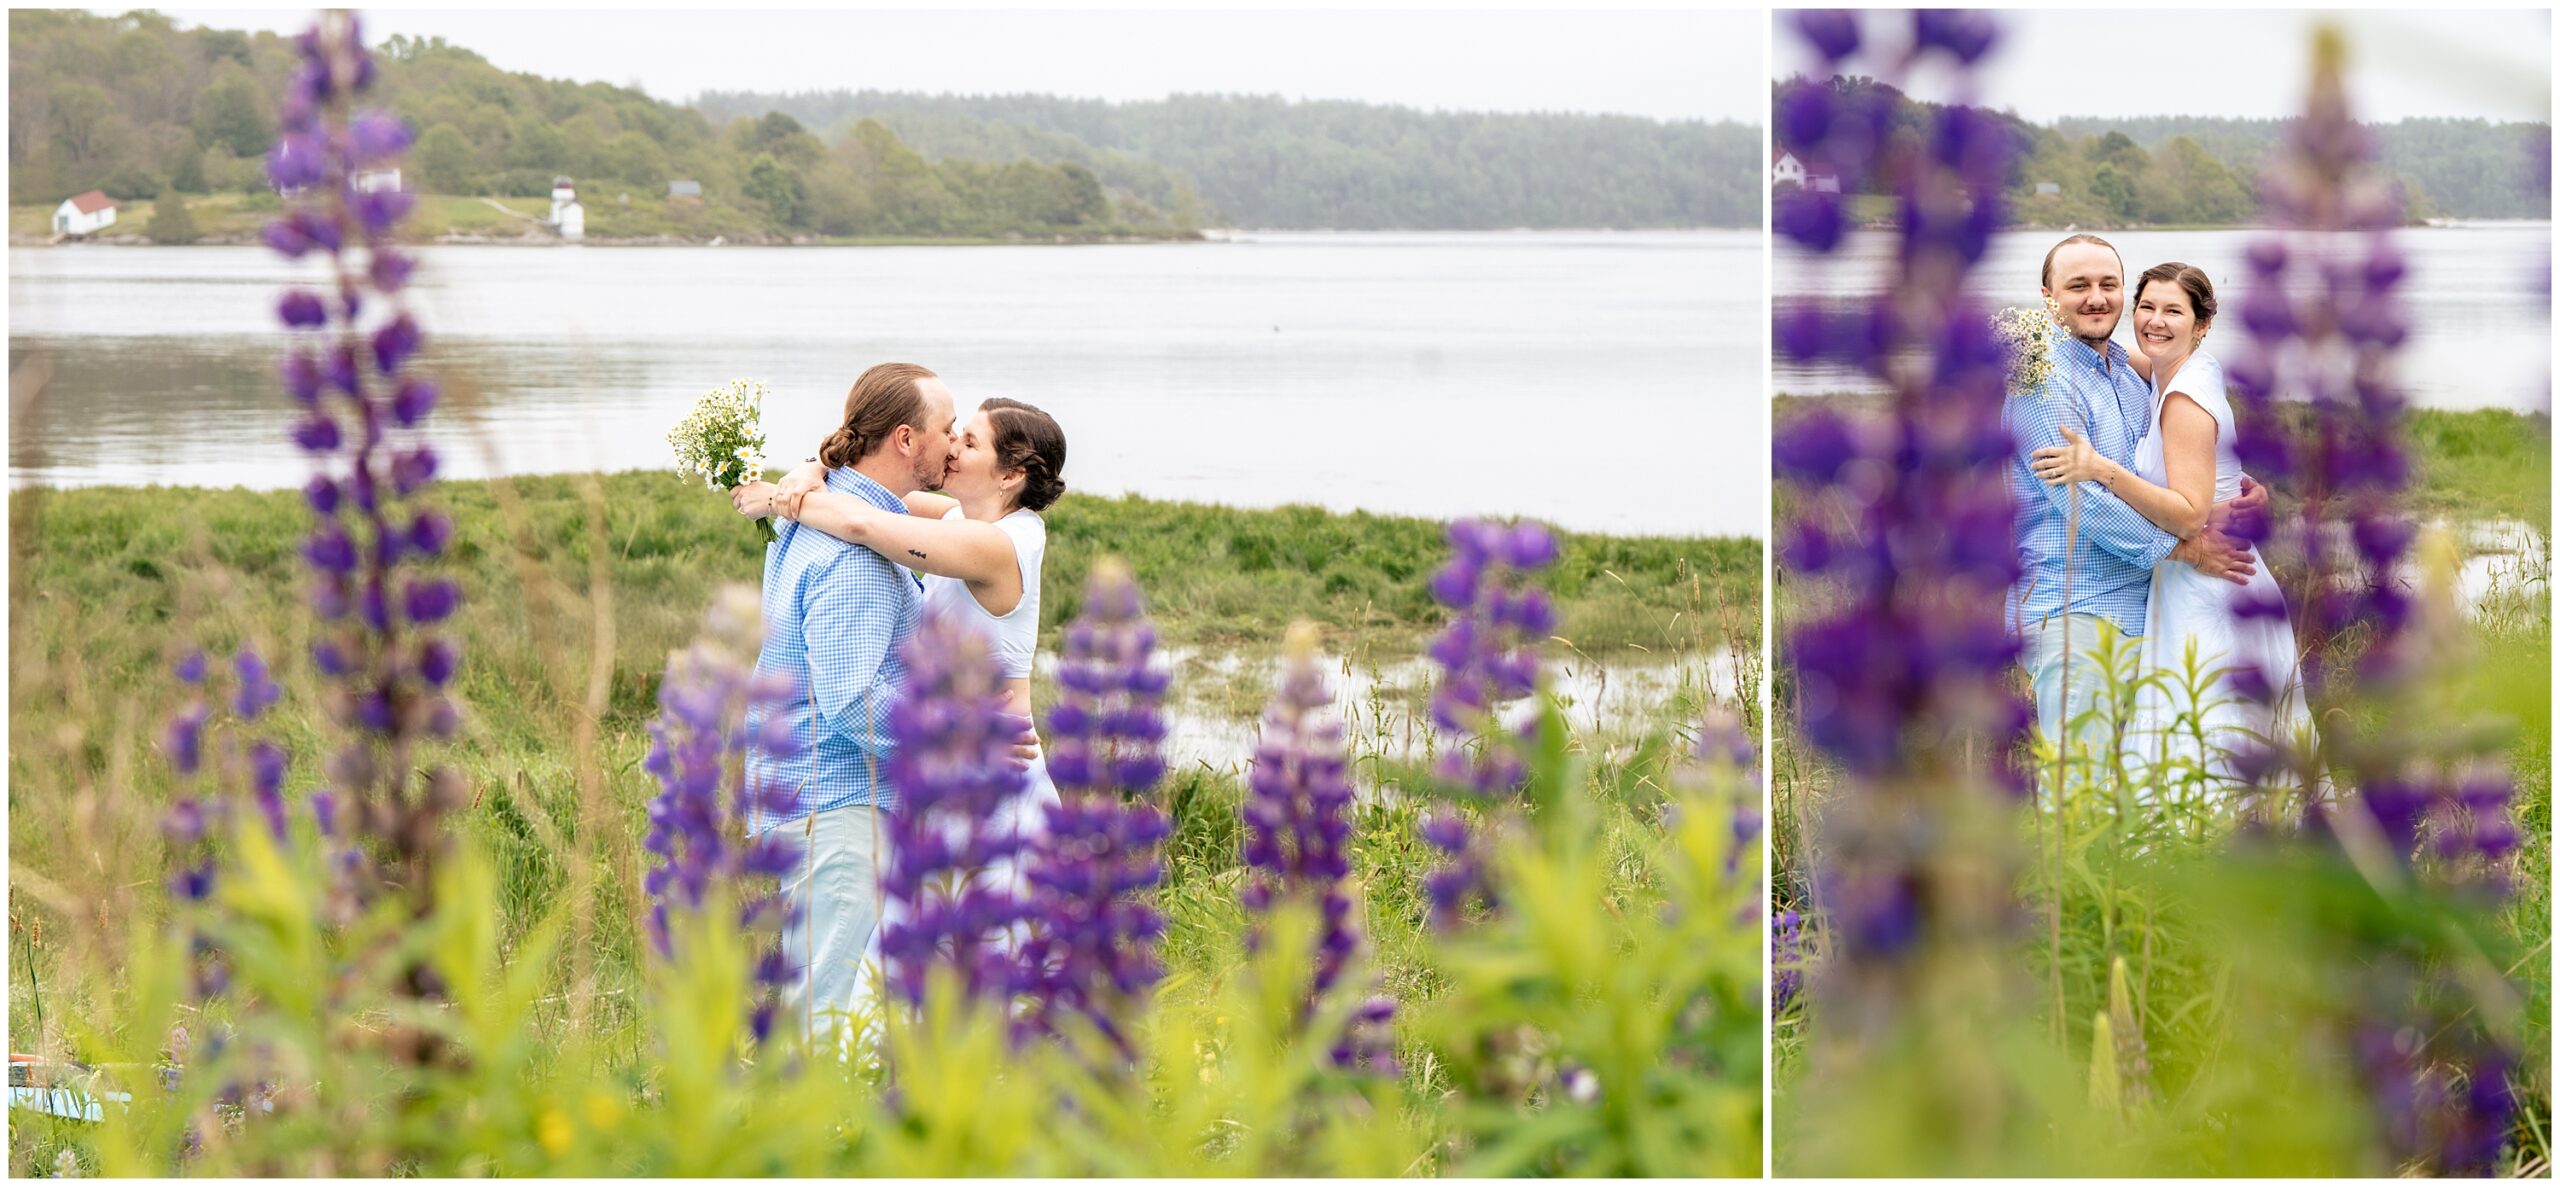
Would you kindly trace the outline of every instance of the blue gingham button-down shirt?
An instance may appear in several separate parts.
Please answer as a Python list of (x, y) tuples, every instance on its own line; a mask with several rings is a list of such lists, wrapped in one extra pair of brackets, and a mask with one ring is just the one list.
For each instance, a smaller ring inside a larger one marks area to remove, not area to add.
[(2049, 485), (2032, 474), (2029, 456), (2037, 449), (2068, 444), (2060, 430), (2067, 426), (2082, 434), (2100, 454), (2130, 468), (2138, 444), (2149, 429), (2151, 392), (2120, 345), (2108, 340), (2103, 354), (2078, 337), (2060, 336), (2052, 351), (2053, 374), (2037, 393), (2009, 396), (2004, 402), (2004, 421), (2015, 441), (2007, 477), (2016, 504), (2015, 537), (2023, 575), (2009, 597), (2008, 620), (2031, 631), (2045, 615), (2060, 612), (2103, 615), (2129, 636), (2144, 634), (2151, 571), (2179, 542), (2093, 480), (2079, 483), (2077, 538), (2075, 543), (2070, 487)]
[[(921, 591), (915, 575), (872, 551), (796, 523), (783, 523), (768, 551), (761, 598), (766, 632), (756, 671), (788, 675), (795, 689), (793, 701), (778, 709), (749, 713), (747, 737), (758, 737), (766, 719), (777, 712), (787, 721), (795, 752), (777, 758), (751, 749), (746, 772), (750, 785), (786, 788), (794, 805), (787, 816), (758, 812), (751, 826), (759, 832), (818, 812), (851, 805), (893, 806), (881, 771), (891, 746), (888, 715), (905, 682), (906, 668), (898, 651), (915, 630)], [(879, 484), (846, 466), (827, 474), (826, 489), (856, 497), (885, 511), (904, 514), (903, 502)]]

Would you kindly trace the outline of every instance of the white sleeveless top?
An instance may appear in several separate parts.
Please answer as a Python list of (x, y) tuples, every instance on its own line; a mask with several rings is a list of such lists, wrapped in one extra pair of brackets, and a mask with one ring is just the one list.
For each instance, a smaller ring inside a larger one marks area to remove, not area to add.
[[(1022, 596), (1011, 612), (1001, 616), (990, 614), (971, 592), (965, 579), (922, 574), (924, 605), (941, 610), (987, 638), (1004, 678), (1026, 678), (1030, 675), (1037, 644), (1042, 563), (1045, 550), (1045, 525), (1038, 513), (1019, 508), (993, 524), (1006, 533), (1013, 545), (1021, 578)], [(946, 520), (965, 518), (961, 509), (955, 506), (943, 516)]]
[(2152, 418), (2148, 433), (2137, 446), (2133, 472), (2154, 485), (2166, 486), (2165, 445), (2159, 430), (2167, 393), (2184, 393), (2197, 402), (2216, 422), (2216, 469), (2212, 500), (2219, 503), (2237, 497), (2243, 472), (2236, 450), (2237, 426), (2222, 365), (2211, 355), (2197, 350), (2172, 375), (2165, 391), (2158, 382), (2153, 383)]

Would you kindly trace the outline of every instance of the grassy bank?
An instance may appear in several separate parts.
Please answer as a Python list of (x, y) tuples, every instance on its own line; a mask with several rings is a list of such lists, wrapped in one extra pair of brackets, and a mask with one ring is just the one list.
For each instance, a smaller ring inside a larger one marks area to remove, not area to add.
[[(2401, 502), (2420, 516), (2464, 522), (2511, 518), (2532, 525), (2548, 539), (2551, 521), (2552, 421), (2547, 413), (2521, 413), (2497, 409), (2465, 410), (2413, 409), (2409, 413), (2403, 430), (2413, 449), (2411, 482)], [(1806, 396), (1781, 394), (1773, 399), (1773, 417), (1781, 426), (1816, 402), (1870, 411), (1880, 405), (1880, 397), (1845, 394)], [(1776, 491), (1778, 523), (1788, 522), (1790, 493), (1783, 485)]]

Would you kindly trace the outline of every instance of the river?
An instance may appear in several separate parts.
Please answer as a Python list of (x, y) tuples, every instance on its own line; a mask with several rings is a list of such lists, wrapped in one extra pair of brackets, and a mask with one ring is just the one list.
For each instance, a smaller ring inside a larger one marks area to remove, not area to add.
[[(2393, 233), (2393, 243), (2410, 261), (2399, 292), (2413, 330), (2401, 353), (2400, 378), (2418, 406), (2452, 409), (2494, 408), (2549, 411), (2552, 386), (2551, 346), (2552, 236), (2549, 222), (2504, 222), (2407, 229)], [(2214, 281), (2226, 311), (2236, 309), (2237, 287), (2245, 278), (2244, 251), (2263, 232), (2241, 229), (2106, 232), (2124, 258), (2129, 278), (2157, 262), (2182, 261), (2201, 267)], [(1818, 261), (1799, 250), (1782, 246), (1773, 262), (1774, 287), (1780, 304), (1809, 296), (1841, 300), (1877, 289), (1891, 260), (1891, 235), (1861, 231), (1830, 261)], [(2062, 232), (2017, 231), (2001, 233), (1972, 276), (1973, 287), (1989, 300), (2033, 307), (2043, 257)], [(1832, 365), (1806, 366), (1780, 360), (1775, 367), (1776, 392), (1805, 395), (1880, 390), (1874, 381), (1855, 371)], [(2234, 320), (2223, 331), (2235, 342), (2245, 334)], [(2132, 338), (2129, 317), (2116, 331), (2119, 342)]]
[[(899, 358), (936, 368), (963, 402), (1001, 394), (1050, 409), (1069, 434), (1069, 489), (1261, 507), (1293, 503), (1426, 516), (1528, 515), (1571, 529), (1624, 534), (1761, 535), (1767, 470), (1760, 238), (1756, 231), (1631, 233), (1253, 234), (1209, 244), (848, 248), (436, 246), (423, 249), (414, 302), (431, 344), (425, 360), (453, 394), (432, 430), (454, 477), (671, 467), (664, 433), (705, 390), (737, 376), (760, 378), (775, 392), (765, 418), (777, 459), (813, 453), (863, 366)], [(12, 485), (298, 486), (307, 472), (284, 430), (293, 406), (275, 385), (275, 296), (309, 267), (251, 248), (81, 246), (10, 249), (11, 365), (44, 353), (55, 373), (42, 401), (17, 413), (9, 440)]]

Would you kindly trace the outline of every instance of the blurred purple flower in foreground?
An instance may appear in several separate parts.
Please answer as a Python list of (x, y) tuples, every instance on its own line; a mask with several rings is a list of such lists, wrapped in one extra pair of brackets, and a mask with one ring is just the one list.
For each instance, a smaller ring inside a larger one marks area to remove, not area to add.
[(1155, 950), (1166, 924), (1146, 896), (1163, 878), (1157, 845), (1172, 832), (1169, 820), (1148, 799), (1165, 770), (1161, 749), (1166, 730), (1160, 706), (1171, 678), (1155, 661), (1156, 631), (1145, 615), (1141, 593), (1126, 566), (1107, 560), (1092, 569), (1082, 610), (1065, 632), (1059, 667), (1060, 701), (1048, 714), (1049, 770), (1063, 801), (1052, 808), (1026, 874), (1035, 910), (1026, 959), (1033, 989), (1030, 1027), (1054, 1034), (1078, 1017), (1127, 1057), (1134, 1051), (1126, 1026), (1163, 972)]
[[(2508, 808), (2513, 781), (2462, 729), (2446, 728), (2436, 687), (2465, 628), (2447, 572), (2430, 598), (2417, 594), (2409, 574), (2419, 532), (2399, 501), (2412, 473), (2402, 424), (2408, 399), (2395, 380), (2395, 355), (2410, 331), (2398, 294), (2409, 265), (2391, 239), (2405, 212), (2398, 185), (2375, 166), (2372, 135), (2352, 119), (2343, 75), (2344, 43), (2333, 30), (2319, 35), (2309, 105), (2260, 185), (2278, 228), (2251, 246), (2239, 314), (2248, 338), (2228, 369), (2243, 420), (2265, 430), (2241, 437), (2242, 461), (2256, 478), (2290, 497), (2292, 511), (2254, 533), (2295, 586), (2303, 687), (2322, 726), (2319, 736), (2269, 739), (2240, 763), (2267, 805), (2302, 802), (2307, 836), (2347, 855), (2390, 862), (2402, 880), (2445, 887), (2487, 903), (2503, 897), (2517, 836)], [(2493, 1173), (2513, 1118), (2513, 1037), (2489, 1021), (2477, 995), (2509, 992), (2494, 969), (2470, 978), (2400, 951), (2374, 952), (2345, 1008), (2358, 1015), (2355, 1059), (2394, 1165), (2417, 1162), (2436, 1174), (2475, 1176)], [(2266, 672), (2247, 671), (2236, 684), (2265, 700), (2277, 694)], [(2240, 604), (2243, 617), (2282, 608)]]
[[(643, 765), (659, 782), (662, 793), (650, 803), (646, 850), (658, 860), (643, 882), (652, 903), (649, 936), (661, 958), (678, 959), (671, 916), (703, 909), (715, 894), (737, 912), (736, 927), (756, 940), (750, 1027), (759, 1042), (770, 1035), (785, 974), (778, 937), (792, 920), (778, 883), (798, 858), (797, 846), (781, 830), (754, 836), (750, 822), (786, 815), (791, 797), (782, 788), (745, 785), (748, 751), (772, 748), (774, 742), (747, 733), (749, 710), (786, 701), (792, 689), (757, 679), (753, 666), (762, 635), (758, 600), (753, 590), (735, 586), (723, 592), (710, 611), (707, 632), (688, 650), (670, 655), (660, 692), (660, 712), (649, 724), (652, 744)], [(787, 746), (788, 731), (776, 731)]]
[(897, 796), (896, 808), (885, 815), (888, 854), (880, 890), (891, 907), (881, 926), (879, 947), (890, 991), (912, 1006), (922, 1004), (934, 969), (946, 969), (966, 996), (1002, 1004), (1021, 986), (1015, 935), (1023, 903), (1001, 871), (1019, 859), (1026, 845), (1008, 810), (1026, 786), (1026, 774), (1009, 760), (1020, 722), (1006, 714), (1003, 681), (986, 637), (947, 616), (928, 612), (904, 646), (909, 682), (888, 717), (894, 745), (884, 771)]
[[(1535, 522), (1508, 526), (1484, 520), (1459, 520), (1448, 525), (1449, 559), (1429, 583), (1433, 598), (1453, 612), (1449, 624), (1428, 649), (1443, 673), (1431, 699), (1433, 724), (1450, 744), (1435, 772), (1443, 785), (1467, 799), (1501, 798), (1520, 790), (1526, 777), (1525, 748), (1536, 727), (1534, 720), (1517, 732), (1502, 719), (1506, 706), (1535, 693), (1541, 680), (1538, 646), (1556, 630), (1556, 614), (1544, 591), (1531, 584), (1534, 575), (1555, 562), (1561, 550), (1553, 534)], [(1459, 810), (1445, 810), (1421, 821), (1421, 837), (1448, 858), (1425, 879), (1435, 927), (1455, 927), (1473, 900), (1493, 901), (1482, 845)]]
[(277, 305), (290, 340), (280, 375), (304, 415), (291, 435), (312, 457), (316, 472), (304, 491), (315, 522), (302, 550), (310, 572), (314, 665), (330, 686), (324, 705), (342, 740), (326, 766), (332, 816), (341, 812), (375, 863), (356, 895), (366, 899), (396, 886), (424, 911), (446, 816), (466, 798), (459, 772), (419, 761), (429, 744), (455, 735), (461, 716), (448, 691), (460, 657), (451, 638), (429, 629), (451, 616), (460, 601), (456, 584), (419, 567), (435, 560), (452, 534), (441, 511), (407, 503), (436, 469), (433, 450), (410, 437), (419, 418), (393, 416), (395, 395), (429, 383), (409, 371), (423, 340), (401, 292), (411, 261), (392, 236), (407, 195), (357, 194), (356, 171), (394, 163), (411, 136), (398, 119), (364, 106), (376, 73), (354, 15), (332, 11), (294, 42), (299, 58), (282, 106), (279, 141), (267, 160), (270, 178), (294, 203), (262, 236), (281, 256), (321, 266), (320, 286), (293, 288)]
[[(1827, 407), (1793, 418), (1772, 441), (1776, 475), (1803, 491), (1799, 521), (1782, 529), (1778, 552), (1788, 576), (1820, 580), (1830, 595), (1784, 637), (1800, 736), (1842, 767), (1844, 787), (1817, 823), (1824, 951), (1825, 1043), (1857, 1045), (1894, 1023), (1921, 994), (1908, 981), (1931, 965), (1919, 953), (1998, 944), (2012, 914), (2007, 901), (1979, 890), (2006, 880), (1969, 878), (1957, 854), (2006, 869), (1998, 823), (2027, 779), (2009, 761), (2031, 718), (2008, 684), (2019, 645), (2000, 612), (2017, 572), (2009, 495), (1994, 476), (2012, 449), (2002, 418), (2006, 362), (1986, 310), (1965, 295), (1965, 277), (1983, 258), (2004, 215), (2002, 195), (2013, 147), (1999, 123), (1962, 102), (1937, 109), (1909, 149), (1894, 149), (1885, 134), (1891, 89), (1828, 79), (1790, 86), (1779, 118), (1853, 190), (1880, 176), (1896, 199), (1898, 241), (1885, 291), (1843, 310), (1807, 303), (1777, 314), (1778, 348), (1799, 360), (1832, 360), (1882, 378), (1893, 391), (1885, 417), (1858, 423)], [(1911, 69), (1935, 58), (1967, 99), (1974, 67), (1997, 38), (1989, 18), (1973, 14), (1919, 13), (1871, 18), (1914, 21)], [(1860, 73), (1843, 63), (1859, 44), (1854, 14), (1798, 14), (1798, 30), (1839, 76)], [(1842, 238), (1800, 211), (1792, 240), (1820, 254), (1836, 250)], [(1773, 921), (1777, 946), (1791, 951), (1803, 922)], [(1791, 998), (1798, 979), (1782, 968), (1777, 985)], [(1828, 210), (1839, 200), (1828, 193), (1799, 200)]]

